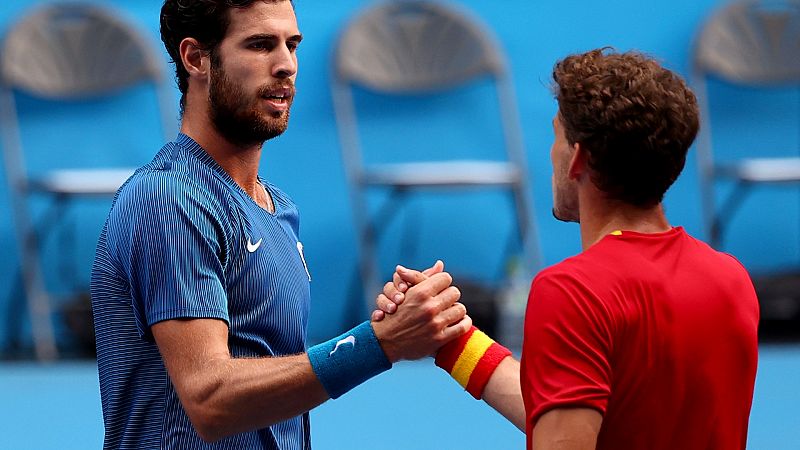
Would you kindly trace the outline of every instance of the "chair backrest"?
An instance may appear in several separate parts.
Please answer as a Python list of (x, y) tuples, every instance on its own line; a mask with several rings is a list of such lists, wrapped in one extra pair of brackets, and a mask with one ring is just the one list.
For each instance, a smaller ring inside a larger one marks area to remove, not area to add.
[(160, 80), (164, 74), (161, 58), (152, 47), (136, 30), (107, 10), (91, 4), (67, 4), (50, 5), (37, 9), (12, 26), (5, 38), (0, 59), (3, 83), (9, 88), (22, 90), (34, 95), (52, 99), (84, 97), (109, 93), (145, 80)]
[(503, 57), (491, 36), (485, 29), (459, 11), (445, 5), (423, 1), (395, 1), (377, 5), (364, 12), (347, 25), (338, 42), (335, 58), (335, 75), (338, 79), (363, 85), (379, 91), (409, 92), (442, 89), (484, 74), (502, 74), (505, 69)]
[[(713, 188), (714, 180), (718, 171), (713, 149), (708, 79), (714, 78), (735, 86), (762, 88), (776, 88), (800, 84), (800, 0), (739, 0), (726, 5), (715, 11), (701, 27), (694, 43), (692, 58), (691, 82), (697, 95), (700, 111), (701, 125), (695, 148), (697, 157), (704, 219), (706, 230), (713, 230), (715, 221), (715, 192)], [(709, 240), (714, 240), (713, 232), (709, 232)]]
[(504, 142), (505, 158), (515, 163), (524, 174), (526, 165), (515, 95), (505, 56), (491, 32), (476, 19), (459, 8), (442, 2), (423, 0), (395, 0), (372, 5), (354, 18), (344, 28), (336, 44), (333, 59), (332, 91), (345, 168), (351, 186), (358, 183), (363, 163), (353, 92), (354, 87), (366, 88), (368, 92), (380, 94), (418, 96), (446, 93), (460, 86), (483, 80), (489, 80), (495, 90)]
[[(366, 7), (344, 26), (335, 44), (332, 62), (332, 95), (345, 172), (357, 222), (366, 223), (366, 206), (361, 192), (370, 169), (381, 169), (364, 158), (362, 152), (362, 137), (381, 129), (391, 130), (394, 135), (380, 134), (379, 143), (382, 163), (420, 162), (414, 158), (446, 164), (458, 159), (505, 160), (517, 174), (514, 188), (519, 191), (521, 210), (531, 204), (527, 163), (513, 84), (505, 55), (493, 34), (478, 18), (458, 6), (439, 0), (386, 0)], [(460, 123), (454, 128), (437, 130), (413, 128), (418, 124), (442, 123), (438, 119)], [(498, 122), (481, 121), (478, 129), (473, 128), (475, 116), (465, 120), (465, 114), (476, 113), (497, 115)], [(357, 116), (376, 127), (359, 131)], [(538, 249), (530, 255), (534, 265), (538, 265)], [(534, 230), (531, 222), (520, 226), (525, 232)], [(479, 157), (463, 156), (463, 152), (482, 153)], [(378, 159), (374, 152), (370, 152), (368, 160)], [(446, 135), (447, 145), (436, 139)], [(522, 221), (528, 221), (527, 212), (522, 211)], [(376, 133), (369, 136), (374, 147)], [(535, 232), (531, 232), (529, 241), (533, 243)], [(496, 137), (502, 139), (501, 143), (491, 142)], [(356, 99), (361, 115), (356, 114)]]
[(800, 0), (747, 0), (729, 4), (713, 14), (703, 27), (695, 44), (693, 65), (696, 72), (714, 75), (732, 83), (754, 85), (800, 82)]
[(701, 116), (701, 125), (697, 148), (698, 159), (702, 176), (707, 180), (713, 176), (714, 166), (712, 149), (708, 78), (713, 77), (734, 85), (765, 88), (800, 84), (800, 0), (741, 0), (726, 5), (715, 11), (701, 27), (694, 44), (692, 63), (691, 80), (698, 98)]
[(45, 101), (68, 102), (110, 96), (120, 93), (141, 83), (148, 83), (153, 86), (158, 102), (159, 122), (165, 137), (170, 138), (178, 130), (174, 105), (175, 101), (168, 78), (165, 61), (154, 45), (129, 23), (112, 11), (92, 3), (54, 3), (35, 8), (11, 25), (3, 40), (0, 52), (0, 110), (2, 114), (3, 144), (7, 177), (13, 189), (26, 189), (27, 173), (17, 114), (16, 91)]

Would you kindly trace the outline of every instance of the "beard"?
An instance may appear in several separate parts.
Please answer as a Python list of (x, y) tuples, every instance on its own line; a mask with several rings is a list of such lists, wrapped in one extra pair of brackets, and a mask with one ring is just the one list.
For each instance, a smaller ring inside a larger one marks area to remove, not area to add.
[[(211, 121), (220, 134), (229, 141), (242, 147), (260, 144), (282, 134), (288, 128), (289, 112), (293, 99), (295, 90), (292, 80), (286, 79), (269, 85), (265, 85), (258, 89), (256, 98), (249, 99), (241, 86), (232, 82), (225, 72), (220, 60), (212, 56), (211, 69), (211, 80), (209, 94), (209, 109)], [(286, 87), (292, 94), (286, 98), (287, 109), (283, 111), (265, 112), (259, 108), (258, 102), (264, 98), (272, 91)]]
[(553, 216), (559, 221), (568, 222), (580, 223), (580, 217), (578, 203), (578, 196), (577, 191), (574, 185), (565, 183), (557, 183), (554, 178), (553, 185), (553, 201), (554, 205), (552, 209)]

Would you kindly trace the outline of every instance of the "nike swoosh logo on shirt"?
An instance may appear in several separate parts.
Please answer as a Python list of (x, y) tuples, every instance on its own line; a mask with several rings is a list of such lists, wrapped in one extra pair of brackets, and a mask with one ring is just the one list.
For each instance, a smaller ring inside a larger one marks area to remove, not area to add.
[(248, 252), (252, 253), (256, 251), (261, 246), (263, 238), (258, 240), (255, 244), (251, 243), (251, 241), (249, 237), (247, 243), (247, 248)]

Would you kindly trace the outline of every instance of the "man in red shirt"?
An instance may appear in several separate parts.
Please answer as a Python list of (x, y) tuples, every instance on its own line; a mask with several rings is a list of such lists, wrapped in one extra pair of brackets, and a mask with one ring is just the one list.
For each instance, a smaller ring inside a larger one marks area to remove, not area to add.
[[(539, 273), (532, 283), (526, 316), (521, 364), (497, 349), (488, 337), (466, 337), (441, 348), (436, 361), (475, 396), (483, 399), (527, 432), (528, 449), (744, 449), (757, 365), (758, 302), (747, 272), (732, 256), (716, 251), (668, 223), (661, 203), (664, 195), (683, 169), (686, 155), (699, 127), (696, 98), (681, 79), (653, 60), (636, 52), (618, 53), (600, 49), (564, 58), (553, 70), (554, 92), (560, 108), (553, 122), (555, 138), (551, 151), (555, 218), (580, 224), (583, 252)], [(393, 284), (387, 285), (378, 307), (385, 312), (393, 311), (407, 285), (419, 282), (426, 274), (400, 269)]]

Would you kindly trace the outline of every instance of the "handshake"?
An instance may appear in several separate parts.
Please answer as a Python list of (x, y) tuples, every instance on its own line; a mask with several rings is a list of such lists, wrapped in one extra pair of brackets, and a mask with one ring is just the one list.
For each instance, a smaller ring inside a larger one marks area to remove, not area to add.
[[(444, 264), (438, 260), (433, 266), (421, 272), (398, 266), (391, 282), (386, 283), (382, 293), (376, 298), (377, 308), (373, 313), (370, 322), (365, 322), (338, 337), (309, 348), (308, 353), (310, 363), (330, 398), (336, 398), (362, 382), (391, 367), (392, 363), (402, 360), (413, 360), (435, 355), (437, 365), (446, 371), (475, 398), (483, 398), (484, 389), (500, 364), (511, 352), (474, 327), (464, 305), (458, 302), (462, 293), (452, 285), (452, 277), (444, 271)], [(511, 368), (517, 381), (511, 384), (519, 391), (518, 370)], [(339, 353), (339, 348), (347, 343), (351, 352)]]
[(468, 333), (472, 327), (472, 320), (467, 314), (466, 307), (459, 301), (461, 294), (457, 287), (452, 286), (453, 278), (443, 270), (445, 265), (439, 260), (432, 267), (421, 272), (398, 266), (391, 282), (386, 283), (383, 292), (376, 298), (377, 310), (372, 313), (372, 324), (375, 334), (389, 361), (393, 363), (403, 359), (412, 360), (435, 354), (442, 346)]
[[(444, 267), (440, 260), (434, 266), (421, 272), (398, 266), (391, 282), (386, 283), (383, 291), (376, 299), (377, 308), (372, 315), (372, 328), (387, 358), (392, 362), (402, 359), (418, 359), (435, 353), (437, 365), (446, 371), (477, 400), (483, 398), (484, 390), (499, 365), (511, 352), (474, 327), (464, 305), (458, 302), (461, 292), (452, 285), (452, 277), (443, 271)], [(513, 407), (504, 406), (496, 408), (516, 423), (523, 424), (520, 402), (512, 402)], [(509, 396), (518, 397), (519, 381), (511, 380), (510, 385), (516, 385)], [(515, 365), (511, 372), (518, 377), (518, 371)]]

